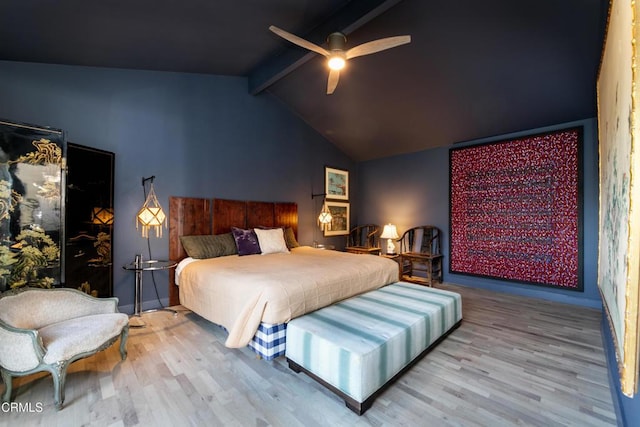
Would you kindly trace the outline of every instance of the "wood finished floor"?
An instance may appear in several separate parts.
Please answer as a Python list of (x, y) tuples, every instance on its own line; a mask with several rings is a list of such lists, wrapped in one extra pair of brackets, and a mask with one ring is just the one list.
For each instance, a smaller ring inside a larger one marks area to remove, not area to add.
[(15, 401), (34, 406), (40, 401), (44, 407), (41, 413), (0, 412), (0, 426), (258, 426), (500, 426), (523, 425), (546, 426), (616, 426), (600, 333), (600, 311), (451, 285), (438, 285), (463, 294), (463, 319), (462, 326), (383, 393), (365, 415), (359, 417), (346, 408), (341, 400), (306, 376), (289, 371), (283, 358), (272, 362), (257, 360), (251, 351), (228, 349), (223, 345), (226, 335), (221, 328), (181, 308), (177, 319), (165, 312), (149, 313), (143, 316), (148, 328), (131, 330), (126, 361), (120, 361), (117, 345), (99, 354), (72, 364), (67, 378), (65, 407), (58, 413), (53, 406), (52, 383), (50, 375), (36, 374), (14, 380)]

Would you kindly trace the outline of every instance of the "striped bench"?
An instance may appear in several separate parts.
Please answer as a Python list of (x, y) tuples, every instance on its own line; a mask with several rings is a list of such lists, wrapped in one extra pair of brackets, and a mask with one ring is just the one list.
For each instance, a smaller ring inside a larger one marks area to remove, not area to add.
[(286, 357), (290, 368), (296, 372), (304, 372), (343, 398), (347, 406), (359, 415), (365, 412), (384, 388), (399, 377), (460, 324), (462, 317), (461, 295), (451, 292), (403, 282), (398, 282), (343, 301), (292, 320), (288, 324), (286, 342)]

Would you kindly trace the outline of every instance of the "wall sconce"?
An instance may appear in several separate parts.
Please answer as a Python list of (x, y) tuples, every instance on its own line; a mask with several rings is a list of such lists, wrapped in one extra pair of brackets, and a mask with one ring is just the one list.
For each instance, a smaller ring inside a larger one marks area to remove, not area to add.
[[(323, 198), (323, 206), (321, 211), (318, 217), (318, 224), (323, 231), (331, 224), (332, 220), (332, 215), (326, 204), (326, 198)], [(312, 199), (319, 196), (325, 196), (327, 193), (321, 193), (317, 194), (312, 194)]]
[(154, 228), (156, 233), (156, 237), (161, 238), (162, 236), (162, 227), (167, 228), (166, 220), (166, 216), (158, 201), (154, 190), (153, 183), (155, 176), (150, 176), (152, 177), (142, 179), (143, 192), (145, 189), (145, 183), (150, 180), (150, 187), (149, 194), (145, 196), (146, 198), (144, 204), (137, 214), (136, 229), (140, 224), (142, 237), (149, 238), (149, 229)]
[(400, 238), (397, 232), (396, 226), (389, 223), (383, 227), (383, 231), (380, 237), (384, 239), (388, 239), (387, 246), (387, 254), (394, 255), (395, 253), (395, 245), (392, 240)]
[(321, 227), (325, 227), (329, 225), (332, 221), (332, 215), (328, 208), (326, 204), (326, 200), (324, 200), (323, 203), (323, 207), (318, 217), (318, 221), (321, 226)]
[(111, 208), (95, 207), (92, 210), (91, 219), (91, 223), (95, 225), (112, 225), (114, 218), (113, 211)]

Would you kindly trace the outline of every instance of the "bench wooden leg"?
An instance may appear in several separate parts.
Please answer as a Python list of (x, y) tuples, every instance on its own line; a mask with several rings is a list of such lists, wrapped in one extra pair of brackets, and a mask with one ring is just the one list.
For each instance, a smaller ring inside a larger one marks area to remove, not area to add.
[(299, 373), (302, 372), (302, 368), (297, 364), (289, 359), (287, 359), (289, 368), (295, 372), (295, 373)]

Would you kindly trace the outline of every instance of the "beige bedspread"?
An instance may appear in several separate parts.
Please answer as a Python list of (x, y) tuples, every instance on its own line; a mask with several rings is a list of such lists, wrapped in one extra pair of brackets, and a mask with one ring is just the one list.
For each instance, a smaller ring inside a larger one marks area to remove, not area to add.
[(229, 333), (225, 346), (234, 348), (246, 346), (256, 332), (260, 322), (276, 324), (286, 322), (294, 318), (344, 299), (398, 281), (398, 263), (380, 256), (352, 254), (303, 246), (292, 250), (290, 254), (249, 255), (240, 257), (236, 255), (195, 261), (186, 266), (179, 275), (179, 296), (182, 305), (203, 317), (226, 328)]

